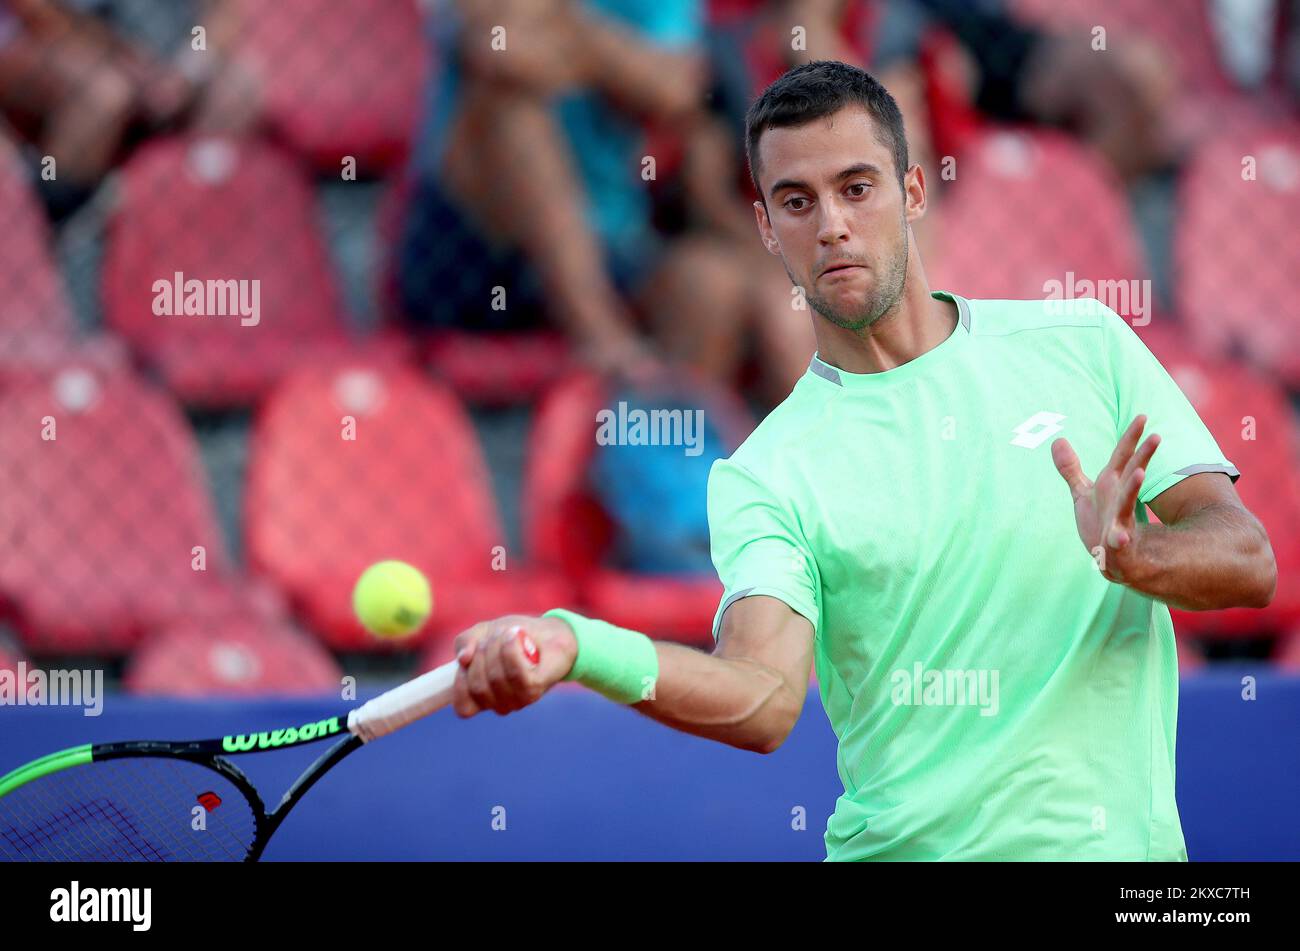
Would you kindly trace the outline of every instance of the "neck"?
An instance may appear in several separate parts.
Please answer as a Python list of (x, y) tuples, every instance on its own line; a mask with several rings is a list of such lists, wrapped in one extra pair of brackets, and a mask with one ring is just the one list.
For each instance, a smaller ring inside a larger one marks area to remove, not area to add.
[(908, 363), (944, 342), (954, 331), (958, 318), (957, 308), (953, 302), (932, 298), (929, 286), (918, 256), (914, 253), (909, 255), (903, 295), (892, 309), (866, 328), (856, 331), (840, 327), (820, 317), (814, 317), (819, 359), (829, 365), (849, 373), (864, 374), (883, 372)]

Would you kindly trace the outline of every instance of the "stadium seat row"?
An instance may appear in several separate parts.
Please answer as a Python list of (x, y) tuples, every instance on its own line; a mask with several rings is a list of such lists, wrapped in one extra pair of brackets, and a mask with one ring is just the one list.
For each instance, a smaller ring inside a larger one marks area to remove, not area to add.
[[(410, 340), (393, 331), (362, 342), (351, 338), (320, 226), (310, 177), (296, 160), (269, 142), (173, 139), (155, 141), (138, 151), (122, 172), (105, 248), (101, 279), (103, 322), (189, 406), (250, 406), (287, 370), (300, 364), (353, 356), (359, 347), (402, 360), (412, 353)], [(1034, 298), (1058, 289), (1067, 296), (1098, 296), (1137, 324), (1169, 318), (1157, 312), (1148, 272), (1124, 198), (1095, 157), (1064, 134), (1001, 129), (986, 133), (963, 159), (943, 208), (933, 283), (976, 297)], [(1250, 136), (1211, 142), (1195, 157), (1183, 177), (1175, 242), (1176, 306), (1194, 343), (1208, 353), (1239, 354), (1291, 387), (1300, 387), (1300, 300), (1287, 291), (1293, 261), (1300, 257), (1300, 233), (1290, 224), (1300, 216), (1300, 124), (1265, 126)], [(76, 347), (73, 316), (49, 250), (49, 234), (12, 153), (0, 146), (0, 202), (11, 225), (0, 238), (0, 281), (6, 293), (0, 311), (0, 374), (56, 361)], [(476, 402), (528, 401), (557, 376), (565, 364), (563, 343), (549, 336), (488, 337), (447, 332), (421, 344), (423, 357), (466, 398)]]
[[(135, 655), (130, 683), (160, 688), (168, 681), (211, 687), (227, 675), (288, 688), (328, 680), (334, 669), (326, 648), (347, 652), (423, 648), (429, 665), (449, 658), (451, 637), (476, 620), (570, 604), (667, 638), (706, 643), (720, 592), (715, 578), (639, 577), (604, 567), (610, 532), (587, 488), (587, 469), (595, 444), (596, 408), (608, 401), (600, 381), (578, 374), (554, 389), (535, 426), (525, 488), (526, 551), (508, 551), (488, 472), (469, 417), (450, 389), (406, 367), (356, 361), (299, 368), (282, 380), (259, 409), (251, 438), (242, 527), (247, 570), (236, 569), (214, 513), (193, 434), (173, 397), (125, 368), (110, 369), (78, 361), (7, 383), (0, 391), (0, 536), (0, 609), (35, 655)], [(437, 609), (421, 640), (398, 645), (373, 639), (360, 628), (350, 609), (351, 586), (366, 564), (396, 557), (420, 567), (433, 581)], [(724, 424), (733, 445), (743, 439), (752, 422), (738, 406)], [(180, 669), (206, 650), (212, 663), (189, 673)], [(319, 636), (316, 645), (296, 631), (293, 619)]]
[[(601, 380), (578, 373), (550, 390), (531, 430), (524, 486), (524, 552), (508, 550), (483, 456), (464, 407), (446, 387), (406, 367), (355, 362), (296, 369), (277, 386), (257, 415), (251, 439), (243, 519), (246, 572), (235, 567), (215, 517), (193, 434), (172, 396), (125, 369), (111, 370), (75, 362), (0, 389), (0, 587), (0, 612), (14, 623), (26, 648), (37, 654), (135, 655), (131, 682), (144, 689), (184, 683), (212, 690), (225, 679), (286, 688), (328, 681), (335, 669), (328, 653), (395, 649), (363, 632), (350, 611), (351, 586), (365, 565), (396, 557), (420, 566), (434, 582), (436, 612), (418, 645), (430, 665), (450, 658), (450, 637), (477, 620), (571, 603), (618, 624), (705, 646), (720, 593), (716, 578), (639, 576), (611, 568), (606, 558), (614, 532), (588, 485), (597, 410), (610, 399)], [(1269, 610), (1177, 614), (1179, 633), (1206, 637), (1248, 636), (1300, 628), (1300, 485), (1294, 463), (1298, 435), (1277, 385), (1239, 367), (1198, 358), (1174, 340), (1156, 337), (1152, 344), (1244, 474), (1240, 493), (1271, 530), (1280, 567), (1280, 592)], [(753, 423), (738, 406), (721, 425), (734, 446)], [(1236, 405), (1246, 393), (1255, 417), (1243, 426)], [(187, 672), (181, 669), (205, 650), (211, 663)], [(318, 636), (315, 642), (298, 632), (294, 620)]]

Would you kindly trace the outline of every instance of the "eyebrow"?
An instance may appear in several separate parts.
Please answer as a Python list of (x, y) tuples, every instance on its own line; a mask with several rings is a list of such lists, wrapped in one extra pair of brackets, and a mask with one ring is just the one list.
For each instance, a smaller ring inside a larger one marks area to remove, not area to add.
[[(839, 182), (851, 177), (861, 174), (867, 174), (879, 177), (883, 175), (882, 170), (872, 163), (859, 162), (844, 169), (836, 174), (830, 181)], [(803, 181), (786, 178), (775, 182), (769, 192), (769, 197), (774, 197), (779, 191), (790, 188), (803, 189), (809, 189), (808, 184)]]

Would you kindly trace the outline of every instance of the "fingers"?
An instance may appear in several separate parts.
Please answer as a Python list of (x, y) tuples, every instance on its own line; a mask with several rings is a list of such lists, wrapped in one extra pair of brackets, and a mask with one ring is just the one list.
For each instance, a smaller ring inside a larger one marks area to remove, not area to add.
[(458, 650), (456, 654), (457, 659), (462, 668), (468, 668), (471, 664), (478, 648), (478, 641), (471, 641), (464, 647)]
[(480, 712), (481, 708), (471, 695), (467, 673), (478, 651), (479, 640), (486, 634), (489, 624), (479, 623), (457, 635), (453, 644), (460, 667), (453, 684), (452, 706), (457, 715), (463, 718), (472, 716)]
[(533, 657), (527, 656), (530, 645), (525, 645), (526, 634), (522, 639), (519, 635), (523, 630), (516, 626), (511, 628), (502, 645), (501, 653), (504, 677), (517, 704), (511, 709), (520, 709), (539, 700), (543, 692), (541, 679), (536, 662), (536, 648), (532, 647)]
[(531, 620), (517, 616), (510, 616), (471, 628), (456, 639), (460, 668), (453, 691), (453, 706), (459, 716), (468, 717), (489, 709), (502, 715), (521, 709), (539, 699), (544, 692), (544, 685), (536, 664), (538, 647), (526, 633), (522, 622)]
[(1115, 470), (1106, 467), (1099, 475), (1093, 490), (1093, 501), (1103, 544), (1108, 547), (1117, 547), (1114, 541), (1120, 537), (1116, 532), (1116, 522), (1120, 515), (1119, 498), (1119, 476)]
[(499, 715), (509, 712), (513, 709), (511, 684), (507, 681), (503, 652), (503, 633), (499, 628), (490, 636), (483, 654), (483, 665), (485, 669), (485, 679), (492, 692), (491, 700), (487, 705)]
[(1118, 442), (1107, 467), (1114, 469), (1117, 473), (1122, 472), (1136, 449), (1147, 420), (1145, 415), (1139, 414), (1129, 425)]
[(1127, 486), (1127, 481), (1135, 469), (1146, 469), (1160, 442), (1159, 434), (1151, 434), (1136, 451), (1126, 465), (1121, 475), (1121, 482)]
[(490, 636), (484, 639), (476, 653), (477, 662), (462, 670), (467, 680), (469, 694), (479, 709), (495, 709), (496, 705), (495, 691), (488, 677), (488, 665), (491, 652)]
[(1145, 475), (1145, 469), (1140, 467), (1132, 470), (1118, 492), (1119, 501), (1111, 531), (1112, 538), (1107, 540), (1111, 547), (1117, 549), (1123, 547), (1131, 541), (1136, 529), (1136, 508), (1140, 491)]
[(1146, 469), (1160, 442), (1160, 437), (1153, 433), (1142, 444), (1127, 462), (1114, 484), (1114, 505), (1107, 507), (1108, 520), (1104, 523), (1108, 526), (1105, 542), (1108, 546), (1115, 549), (1122, 548), (1131, 541), (1136, 529), (1136, 508)]
[(468, 687), (468, 682), (463, 667), (457, 674), (453, 686), (452, 708), (459, 717), (466, 718), (476, 715), (481, 709), (471, 696)]
[(1092, 483), (1082, 470), (1078, 457), (1066, 438), (1060, 438), (1053, 442), (1051, 448), (1053, 462), (1071, 490), (1075, 497), (1091, 488)]
[[(479, 639), (488, 633), (491, 625), (487, 622), (480, 622), (457, 635), (453, 642), (453, 647), (458, 659), (467, 649), (471, 658)], [(468, 666), (469, 660), (462, 661), (462, 666)]]
[(502, 715), (522, 709), (539, 699), (544, 692), (542, 680), (536, 663), (528, 657), (530, 649), (536, 658), (538, 649), (527, 637), (522, 626), (516, 623), (505, 623), (491, 636), (491, 650), (484, 654), (489, 670), (489, 679), (495, 686), (495, 712)]

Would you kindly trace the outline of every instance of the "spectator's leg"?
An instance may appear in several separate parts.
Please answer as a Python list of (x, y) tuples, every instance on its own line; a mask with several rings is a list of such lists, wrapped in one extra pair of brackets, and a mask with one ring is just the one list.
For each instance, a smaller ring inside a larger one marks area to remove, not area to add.
[(745, 325), (751, 304), (751, 290), (744, 257), (730, 241), (707, 235), (687, 235), (670, 246), (665, 257), (638, 293), (638, 303), (649, 318), (657, 339), (668, 356), (695, 369), (707, 378), (731, 386), (745, 351)]
[(1139, 37), (1133, 37), (1101, 57), (1092, 48), (1086, 35), (1073, 34), (1043, 37), (1034, 48), (1020, 79), (1020, 100), (1029, 115), (1040, 121), (1063, 124), (1076, 130), (1079, 135), (1107, 157), (1123, 180), (1130, 181), (1152, 172), (1166, 169), (1176, 160), (1179, 148), (1170, 123), (1172, 104), (1177, 88), (1167, 52)]
[(200, 133), (237, 136), (247, 135), (254, 131), (262, 120), (265, 95), (262, 78), (252, 61), (231, 58), (224, 62), (204, 89), (193, 119), (193, 128)]
[(601, 245), (585, 220), (585, 197), (567, 149), (567, 144), (547, 101), (500, 85), (470, 78), (450, 136), (443, 171), (447, 187), (466, 206), (481, 227), (500, 242), (520, 246), (539, 272), (547, 295), (561, 322), (589, 349), (611, 346), (632, 334), (632, 317), (606, 272)]
[(59, 179), (82, 186), (94, 185), (110, 166), (134, 109), (135, 91), (128, 77), (117, 67), (108, 51), (91, 42), (69, 34), (46, 41), (21, 32), (0, 50), (0, 108), (38, 122), (41, 129), (39, 146), (57, 161)]

